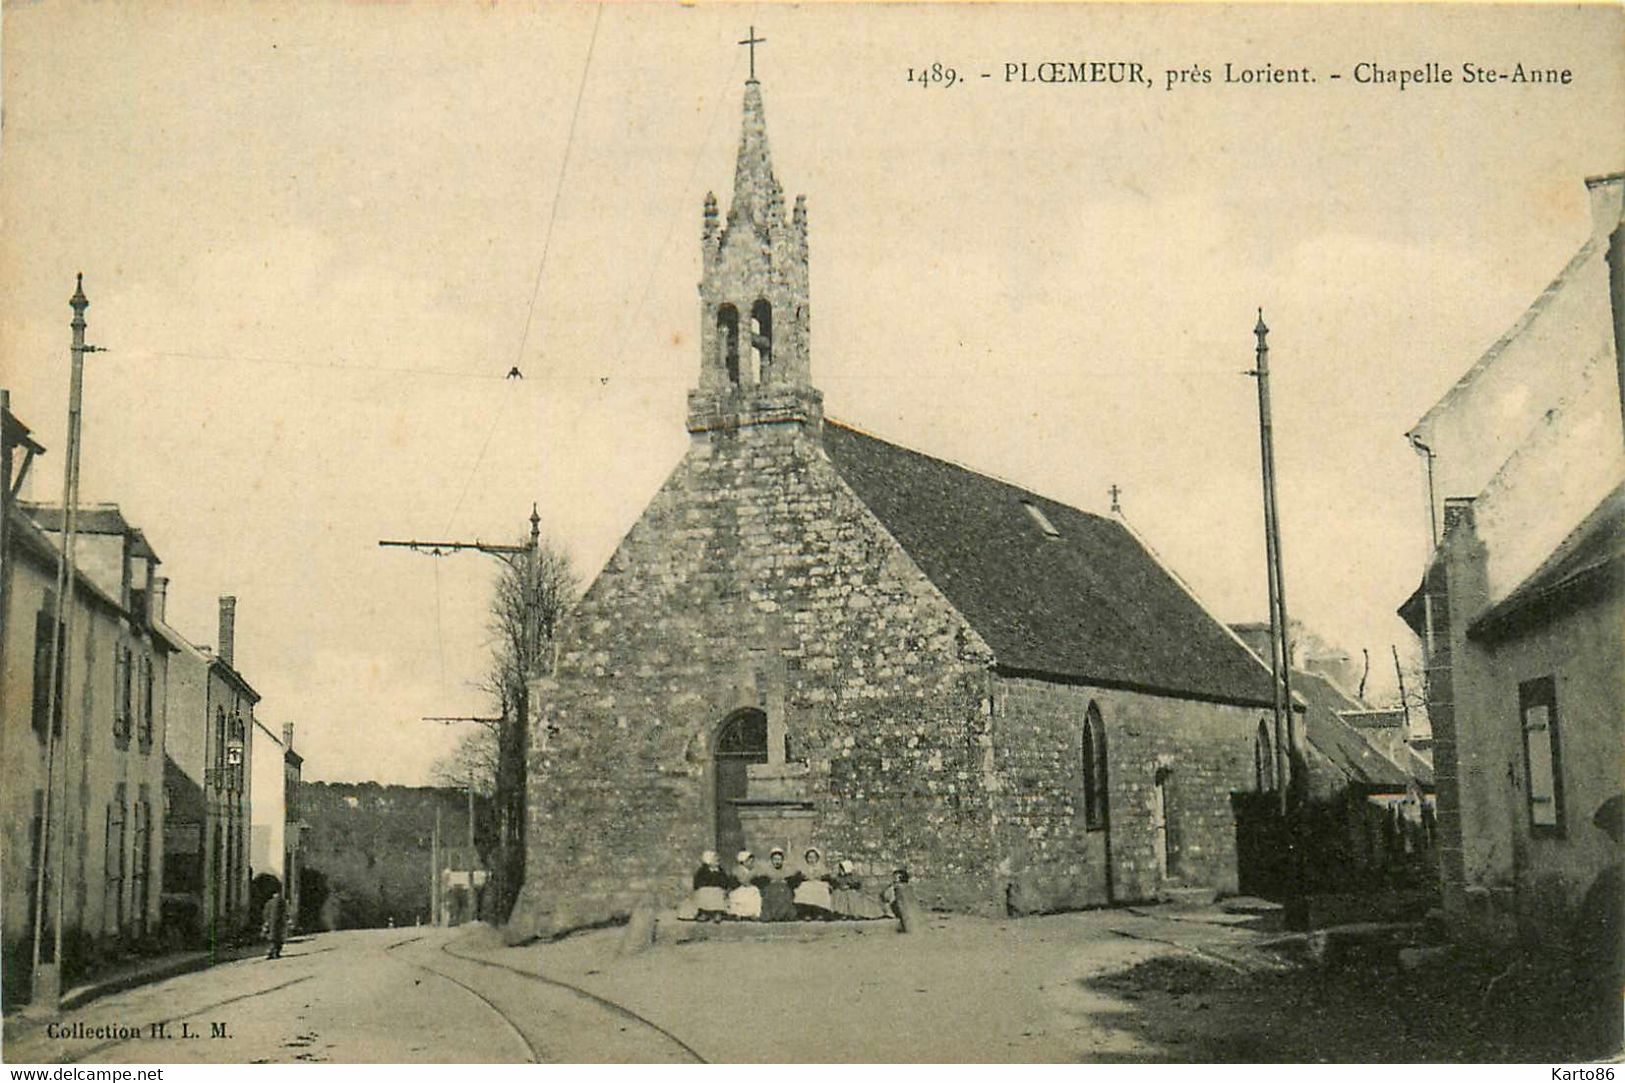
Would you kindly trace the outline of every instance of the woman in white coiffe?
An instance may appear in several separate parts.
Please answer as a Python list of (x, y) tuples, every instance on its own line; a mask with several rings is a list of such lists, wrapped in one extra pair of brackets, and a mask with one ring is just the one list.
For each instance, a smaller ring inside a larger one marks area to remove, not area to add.
[(727, 912), (726, 890), (729, 882), (727, 874), (721, 869), (718, 856), (714, 851), (708, 850), (703, 853), (700, 864), (693, 877), (693, 902), (696, 909), (698, 921), (720, 921)]
[(793, 899), (800, 920), (826, 920), (833, 916), (833, 910), (828, 871), (824, 865), (821, 853), (816, 847), (808, 847), (804, 853), (800, 868), (792, 879)]
[(742, 920), (758, 920), (761, 915), (762, 899), (760, 889), (754, 882), (760, 875), (754, 867), (755, 857), (749, 850), (740, 850), (736, 856), (736, 864), (731, 873), (735, 886), (729, 891), (727, 899), (728, 913), (731, 918)]

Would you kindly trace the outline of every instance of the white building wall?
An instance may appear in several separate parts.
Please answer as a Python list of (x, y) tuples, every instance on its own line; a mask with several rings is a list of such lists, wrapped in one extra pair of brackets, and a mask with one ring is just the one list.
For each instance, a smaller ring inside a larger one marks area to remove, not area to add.
[(284, 879), (285, 800), (284, 749), (280, 739), (272, 735), (263, 724), (255, 722), (252, 732), (251, 832), (250, 861), (254, 877), (266, 873)]

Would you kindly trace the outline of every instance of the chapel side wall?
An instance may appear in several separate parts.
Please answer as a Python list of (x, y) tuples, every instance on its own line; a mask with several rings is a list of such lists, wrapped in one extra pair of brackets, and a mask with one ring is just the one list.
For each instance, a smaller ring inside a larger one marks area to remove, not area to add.
[(994, 759), (998, 783), (994, 806), (1008, 906), (1015, 913), (1038, 913), (1108, 905), (1112, 900), (1107, 871), (1109, 841), (1105, 823), (1091, 830), (1086, 822), (1083, 763), (1083, 730), (1091, 697), (1089, 691), (1042, 680), (997, 678)]
[(719, 723), (739, 707), (756, 707), (784, 726), (796, 793), (814, 804), (811, 837), (832, 861), (849, 856), (872, 883), (895, 865), (911, 867), (925, 905), (990, 909), (992, 843), (983, 773), (987, 742), (987, 650), (839, 478), (816, 437), (789, 423), (698, 435), (689, 452), (579, 603), (563, 634), (556, 675), (537, 685), (538, 712), (529, 765), (528, 875), (515, 925), (545, 933), (622, 916), (646, 897), (668, 905), (682, 898), (700, 851), (715, 845), (711, 743)]
[[(1253, 745), (1261, 709), (1026, 678), (1000, 677), (995, 744), (1000, 796), (996, 804), (1001, 846), (1011, 855), (1012, 882), (1026, 883), (1035, 894), (1033, 909), (1054, 909), (1155, 899), (1162, 885), (1156, 854), (1154, 811), (1157, 770), (1171, 769), (1170, 813), (1177, 844), (1179, 882), (1232, 894), (1238, 887), (1236, 828), (1231, 793), (1254, 788)], [(1107, 756), (1108, 830), (1087, 832), (1082, 807), (1081, 744), (1083, 720), (1092, 701), (1101, 713)]]

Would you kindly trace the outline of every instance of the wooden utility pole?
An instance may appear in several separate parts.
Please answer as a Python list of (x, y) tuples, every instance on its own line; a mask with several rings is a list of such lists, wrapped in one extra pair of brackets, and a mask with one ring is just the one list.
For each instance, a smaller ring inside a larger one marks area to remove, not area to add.
[(1284, 816), (1287, 811), (1287, 793), (1291, 780), (1292, 732), (1295, 728), (1290, 690), (1291, 655), (1281, 574), (1280, 541), (1277, 513), (1273, 447), (1273, 431), (1269, 385), (1267, 328), (1260, 309), (1254, 332), (1257, 339), (1255, 368), (1247, 373), (1257, 381), (1258, 399), (1271, 652), (1273, 720), (1275, 725), (1276, 773), (1279, 812)]
[(1410, 712), (1403, 671), (1398, 653), (1396, 644), (1391, 644), (1391, 651), (1394, 663), (1399, 697), (1400, 697), (1406, 737), (1408, 741), (1411, 734)]
[(440, 852), (441, 812), (439, 794), (434, 793), (435, 815), (431, 847), (432, 851), (431, 862), (432, 866), (431, 881), (431, 924), (438, 927), (441, 923), (440, 890), (441, 892)]
[[(32, 952), (32, 992), (30, 1008), (34, 1013), (57, 1013), (61, 990), (61, 958), (65, 899), (67, 791), (69, 773), (58, 736), (57, 713), (65, 716), (61, 728), (64, 739), (70, 728), (66, 724), (68, 692), (71, 688), (73, 603), (77, 577), (74, 560), (79, 486), (84, 354), (98, 350), (84, 343), (85, 311), (90, 305), (83, 292), (81, 273), (69, 305), (73, 309), (67, 445), (64, 478), (62, 550), (59, 558), (53, 627), (57, 640), (51, 653), (50, 679), (47, 691), (45, 780), (41, 826), (39, 873), (35, 886), (35, 916)], [(51, 841), (56, 845), (56, 873), (51, 883), (54, 890), (52, 949), (50, 962), (42, 961), (42, 943)], [(55, 802), (52, 778), (58, 758), (63, 760), (62, 801)], [(53, 831), (53, 810), (59, 804), (62, 823)]]

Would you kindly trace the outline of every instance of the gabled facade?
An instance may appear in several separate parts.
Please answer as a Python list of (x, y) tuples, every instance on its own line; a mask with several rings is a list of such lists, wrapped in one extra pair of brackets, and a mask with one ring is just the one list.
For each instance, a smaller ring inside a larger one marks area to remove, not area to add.
[(702, 213), (701, 354), (697, 386), (689, 395), (690, 448), (569, 617), (553, 675), (537, 683), (528, 777), (527, 880), (514, 923), (543, 934), (625, 914), (643, 898), (675, 903), (701, 850), (820, 847), (831, 860), (849, 858), (871, 879), (907, 865), (927, 905), (992, 912), (1027, 912), (1152, 897), (1177, 886), (1236, 887), (1236, 845), (1231, 793), (1255, 786), (1254, 741), (1271, 703), (1271, 678), (1254, 655), (1199, 604), (1120, 519), (1096, 516), (832, 421), (812, 380), (806, 202), (788, 208), (770, 162), (760, 85), (747, 82), (732, 201), (725, 220), (710, 195)]
[(1625, 684), (1625, 435), (1621, 342), (1625, 313), (1624, 173), (1590, 179), (1593, 233), (1554, 281), (1409, 434), (1429, 468), (1430, 516), (1438, 539), (1420, 586), (1399, 611), (1424, 643), (1438, 789), (1445, 905), (1493, 930), (1543, 939), (1566, 936), (1580, 898), (1605, 870), (1620, 863), (1619, 849), (1592, 819), (1625, 789), (1621, 761), (1625, 738), (1620, 696)]

